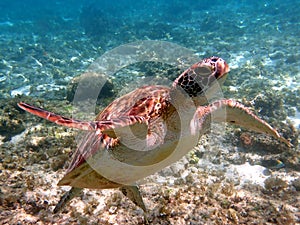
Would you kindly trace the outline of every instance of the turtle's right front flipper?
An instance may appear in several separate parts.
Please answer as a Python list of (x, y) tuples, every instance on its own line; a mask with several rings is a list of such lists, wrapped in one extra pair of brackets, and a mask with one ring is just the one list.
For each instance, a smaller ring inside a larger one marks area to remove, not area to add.
[(220, 100), (213, 103), (207, 106), (202, 106), (198, 107), (194, 117), (193, 123), (191, 124), (191, 128), (192, 132), (196, 132), (196, 130), (204, 131), (206, 129), (210, 127), (208, 123), (213, 122), (227, 122), (252, 130), (258, 132), (267, 134), (272, 136), (284, 143), (290, 147), (293, 145), (290, 142), (284, 138), (272, 127), (265, 121), (261, 119), (252, 112), (246, 107), (240, 103), (234, 100), (230, 100), (224, 99), (226, 100)]

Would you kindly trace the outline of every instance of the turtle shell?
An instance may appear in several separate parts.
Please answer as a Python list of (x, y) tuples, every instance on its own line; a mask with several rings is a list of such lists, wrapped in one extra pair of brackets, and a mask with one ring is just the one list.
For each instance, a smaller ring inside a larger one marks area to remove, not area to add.
[[(162, 86), (147, 86), (138, 89), (113, 101), (110, 105), (97, 115), (96, 121), (110, 121), (115, 126), (114, 129), (103, 130), (102, 133), (90, 132), (84, 137), (82, 142), (76, 152), (64, 178), (59, 183), (59, 185), (69, 185), (74, 187), (87, 188), (103, 188), (123, 186), (125, 184), (131, 184), (135, 181), (151, 174), (153, 170), (157, 171), (166, 166), (166, 163), (159, 165), (159, 163), (173, 153), (179, 141), (182, 122), (179, 117), (178, 111), (170, 98), (170, 88)], [(132, 123), (131, 120), (125, 120), (131, 116), (137, 116), (144, 119), (140, 122), (136, 122)], [(191, 119), (195, 111), (195, 109), (185, 112)], [(190, 105), (193, 101), (186, 101), (185, 109), (191, 109)]]
[[(218, 57), (210, 57), (199, 62), (193, 65), (181, 74), (174, 82), (172, 88), (161, 86), (147, 86), (139, 88), (134, 91), (115, 100), (101, 112), (97, 116), (94, 120), (113, 125), (115, 129), (103, 129), (100, 134), (91, 133), (87, 134), (80, 145), (75, 154), (65, 177), (59, 183), (59, 185), (69, 185), (74, 187), (87, 188), (106, 188), (110, 182), (113, 188), (118, 184), (123, 185), (123, 184), (130, 185), (134, 182), (155, 172), (165, 167), (178, 160), (183, 156), (197, 144), (199, 138), (199, 134), (191, 134), (190, 127), (190, 122), (198, 106), (206, 103), (204, 95), (211, 86), (218, 85), (218, 80), (222, 85), (229, 70), (228, 66), (224, 60)], [(139, 123), (133, 122), (129, 117), (137, 117), (141, 118)]]

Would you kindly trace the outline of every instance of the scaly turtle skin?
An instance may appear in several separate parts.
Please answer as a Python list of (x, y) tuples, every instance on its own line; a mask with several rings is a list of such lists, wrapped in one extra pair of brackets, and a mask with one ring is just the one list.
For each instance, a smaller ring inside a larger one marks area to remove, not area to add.
[(145, 211), (146, 209), (138, 188), (134, 183), (139, 180), (158, 171), (176, 161), (197, 145), (200, 137), (209, 130), (212, 117), (214, 122), (227, 122), (245, 127), (252, 130), (268, 134), (289, 145), (288, 141), (282, 137), (267, 123), (253, 114), (248, 108), (233, 100), (220, 100), (207, 105), (206, 96), (209, 92), (213, 93), (216, 86), (223, 83), (229, 70), (227, 63), (219, 57), (211, 57), (202, 60), (184, 71), (174, 82), (171, 88), (157, 85), (141, 87), (115, 100), (101, 112), (97, 116), (94, 121), (86, 122), (67, 118), (21, 102), (19, 107), (33, 114), (60, 125), (90, 131), (84, 138), (76, 151), (65, 176), (59, 181), (58, 185), (68, 185), (72, 187), (61, 199), (54, 210), (55, 213), (62, 208), (71, 198), (79, 194), (83, 188), (103, 189), (108, 188), (120, 188), (123, 194), (130, 198), (134, 203)]

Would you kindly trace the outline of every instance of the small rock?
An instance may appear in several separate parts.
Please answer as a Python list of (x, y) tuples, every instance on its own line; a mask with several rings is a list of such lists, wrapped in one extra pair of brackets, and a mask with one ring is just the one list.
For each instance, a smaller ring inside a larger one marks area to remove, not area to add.
[(78, 77), (73, 78), (73, 79), (70, 83), (67, 88), (67, 100), (71, 102), (74, 98), (75, 96), (77, 101), (84, 101), (88, 99), (92, 99), (93, 100), (107, 98), (114, 96), (114, 87), (111, 81), (107, 79), (108, 78), (104, 75), (92, 72), (87, 72)]
[(293, 182), (292, 180), (292, 184), (298, 192), (299, 190), (300, 192), (300, 178), (295, 179)]

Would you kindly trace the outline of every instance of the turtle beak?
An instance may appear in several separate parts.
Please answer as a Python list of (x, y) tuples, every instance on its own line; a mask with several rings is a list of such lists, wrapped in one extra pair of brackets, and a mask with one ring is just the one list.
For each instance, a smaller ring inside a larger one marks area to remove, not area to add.
[(230, 70), (229, 66), (225, 61), (224, 64), (224, 72), (225, 74), (229, 72)]
[(227, 74), (230, 70), (229, 65), (223, 60), (219, 60), (217, 63), (216, 68), (217, 66), (216, 76), (215, 74), (216, 78), (217, 79), (218, 79), (222, 77)]

